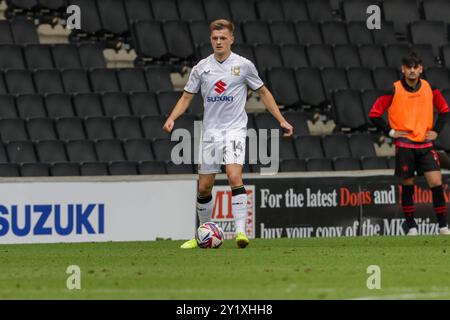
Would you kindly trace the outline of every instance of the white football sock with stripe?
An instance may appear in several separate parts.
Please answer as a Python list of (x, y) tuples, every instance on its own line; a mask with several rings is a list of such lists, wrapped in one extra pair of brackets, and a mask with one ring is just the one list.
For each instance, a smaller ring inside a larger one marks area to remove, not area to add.
[(236, 233), (246, 233), (246, 222), (248, 213), (247, 202), (247, 195), (243, 186), (236, 188), (232, 189), (232, 210), (234, 218), (235, 224), (235, 229)]
[(200, 225), (207, 222), (211, 221), (212, 211), (213, 205), (212, 196), (210, 195), (206, 197), (202, 197), (198, 196), (197, 199), (196, 210), (199, 220)]

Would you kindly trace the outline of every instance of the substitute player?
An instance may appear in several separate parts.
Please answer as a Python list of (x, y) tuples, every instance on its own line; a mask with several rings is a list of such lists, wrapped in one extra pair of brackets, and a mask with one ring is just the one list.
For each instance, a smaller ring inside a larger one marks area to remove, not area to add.
[[(236, 240), (238, 247), (244, 248), (250, 243), (245, 233), (247, 214), (247, 196), (242, 179), (242, 168), (245, 158), (245, 148), (247, 128), (247, 115), (245, 109), (247, 94), (247, 86), (259, 93), (262, 102), (284, 130), (284, 135), (289, 136), (293, 134), (293, 128), (285, 119), (281, 113), (272, 95), (261, 80), (253, 63), (247, 59), (232, 52), (234, 25), (229, 21), (221, 19), (212, 22), (209, 27), (213, 54), (202, 60), (192, 69), (189, 79), (179, 100), (163, 126), (164, 131), (171, 132), (178, 117), (186, 111), (196, 93), (200, 90), (204, 101), (204, 114), (202, 127), (201, 154), (202, 159), (211, 158), (211, 154), (221, 155), (219, 161), (200, 161), (199, 168), (199, 182), (197, 202), (197, 213), (201, 224), (211, 220), (213, 204), (211, 192), (215, 181), (215, 175), (220, 172), (221, 164), (225, 164), (228, 179), (232, 192), (232, 210), (235, 222)], [(193, 239), (184, 243), (180, 248), (197, 248), (197, 241)]]
[[(439, 225), (439, 233), (445, 235), (450, 234), (447, 224), (447, 210), (443, 190), (439, 159), (437, 154), (433, 147), (433, 142), (443, 128), (449, 116), (449, 108), (440, 91), (432, 87), (428, 82), (420, 78), (423, 71), (421, 59), (418, 55), (412, 52), (402, 59), (402, 72), (404, 76), (401, 80), (394, 83), (392, 91), (378, 98), (370, 111), (369, 116), (373, 123), (394, 139), (394, 143), (396, 147), (396, 160), (395, 175), (401, 177), (402, 191), (402, 206), (409, 230), (407, 235), (418, 235), (417, 225), (414, 219), (414, 205), (413, 200), (415, 171), (419, 175), (424, 175), (427, 182), (432, 192), (433, 206)], [(438, 110), (438, 118), (433, 128), (433, 106)], [(389, 125), (385, 122), (381, 115), (388, 109)]]

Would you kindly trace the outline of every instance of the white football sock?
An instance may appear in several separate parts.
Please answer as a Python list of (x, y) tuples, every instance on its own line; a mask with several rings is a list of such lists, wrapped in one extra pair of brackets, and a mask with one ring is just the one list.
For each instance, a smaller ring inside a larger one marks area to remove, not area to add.
[[(207, 222), (211, 221), (213, 203), (212, 198), (211, 196), (203, 198), (197, 198), (196, 210), (199, 220), (200, 225)], [(202, 202), (205, 202), (201, 200), (208, 200), (209, 197), (209, 202), (203, 203), (199, 203), (199, 199)]]
[(248, 213), (247, 204), (247, 195), (245, 192), (244, 194), (240, 194), (233, 196), (232, 197), (232, 210), (234, 218), (235, 224), (235, 229), (236, 233), (246, 233), (246, 222)]

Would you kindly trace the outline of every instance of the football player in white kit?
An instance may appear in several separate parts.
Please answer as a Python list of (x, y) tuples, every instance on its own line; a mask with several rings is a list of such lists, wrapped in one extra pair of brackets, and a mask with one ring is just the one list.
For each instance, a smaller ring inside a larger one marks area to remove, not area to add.
[[(247, 214), (247, 196), (242, 179), (242, 166), (245, 160), (245, 150), (247, 127), (247, 115), (245, 109), (245, 105), (247, 97), (247, 86), (259, 93), (261, 100), (268, 110), (276, 119), (284, 131), (284, 136), (292, 136), (293, 128), (282, 115), (272, 95), (261, 80), (253, 63), (249, 60), (232, 52), (234, 25), (228, 20), (221, 19), (212, 22), (209, 27), (211, 34), (210, 39), (214, 53), (199, 62), (192, 70), (182, 95), (164, 124), (163, 129), (168, 132), (172, 131), (176, 119), (186, 111), (196, 93), (200, 90), (204, 101), (204, 111), (200, 152), (198, 193), (196, 206), (200, 224), (210, 221), (212, 215), (213, 203), (211, 194), (215, 179), (215, 175), (220, 172), (221, 165), (225, 164), (228, 179), (232, 192), (232, 211), (235, 222), (236, 242), (239, 248), (244, 248), (250, 243), (245, 233)], [(198, 246), (195, 238), (184, 243), (180, 248), (194, 248)]]

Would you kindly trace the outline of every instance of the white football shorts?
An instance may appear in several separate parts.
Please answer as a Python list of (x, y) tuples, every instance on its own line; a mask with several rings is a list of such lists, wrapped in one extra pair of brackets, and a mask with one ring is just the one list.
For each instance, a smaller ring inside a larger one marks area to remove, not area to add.
[(199, 165), (198, 170), (199, 174), (206, 174), (221, 173), (221, 165), (232, 164), (238, 164), (243, 165), (245, 161), (246, 139), (247, 130), (245, 129), (240, 129), (232, 130), (207, 132), (202, 135), (202, 139), (200, 140), (199, 153)]

